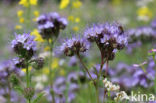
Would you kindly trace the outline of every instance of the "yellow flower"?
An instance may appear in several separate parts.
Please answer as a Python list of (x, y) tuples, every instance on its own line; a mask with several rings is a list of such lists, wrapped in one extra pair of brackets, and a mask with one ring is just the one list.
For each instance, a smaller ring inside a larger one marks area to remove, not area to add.
[(31, 5), (37, 5), (37, 0), (20, 0), (19, 3), (19, 5), (21, 5), (25, 7), (27, 7)]
[[(29, 65), (28, 70), (31, 71), (32, 69), (31, 65), (30, 67)], [(26, 72), (26, 68), (23, 68), (22, 71), (25, 72)]]
[(64, 9), (65, 8), (68, 6), (70, 1), (68, 0), (61, 0), (60, 5), (60, 9)]
[(51, 68), (54, 69), (58, 68), (59, 66), (59, 59), (58, 58), (54, 58), (51, 64)]
[(77, 32), (79, 29), (80, 28), (76, 26), (72, 28), (73, 31)]
[(80, 18), (78, 17), (76, 17), (75, 20), (76, 23), (79, 23), (80, 22)]
[(73, 2), (72, 5), (73, 8), (80, 8), (80, 7), (82, 4), (82, 2), (78, 0), (77, 0)]
[(22, 29), (22, 26), (21, 25), (17, 25), (16, 24), (15, 29)]
[(20, 23), (24, 23), (24, 21), (25, 21), (23, 17), (22, 16), (19, 20)]
[(37, 5), (37, 0), (30, 0), (30, 4), (33, 5)]
[(44, 49), (44, 51), (49, 51), (50, 49), (49, 45), (48, 47), (47, 45)]
[(22, 11), (24, 10), (19, 10), (18, 12), (17, 10), (17, 15), (18, 17), (22, 17), (24, 12)]
[(148, 7), (144, 6), (144, 7), (139, 8), (137, 12), (138, 16), (139, 19), (142, 20), (148, 21), (152, 16), (152, 12), (150, 11)]
[(38, 12), (37, 10), (33, 12), (34, 16), (37, 17), (38, 17), (40, 13), (39, 14), (39, 10)]
[(68, 16), (68, 20), (73, 22), (74, 20), (74, 16)]
[(19, 5), (23, 5), (24, 7), (28, 7), (29, 4), (27, 0), (20, 0), (19, 3)]
[(31, 32), (32, 33), (30, 34), (35, 36), (35, 41), (41, 42), (45, 42), (44, 41), (39, 33), (37, 29), (35, 29)]

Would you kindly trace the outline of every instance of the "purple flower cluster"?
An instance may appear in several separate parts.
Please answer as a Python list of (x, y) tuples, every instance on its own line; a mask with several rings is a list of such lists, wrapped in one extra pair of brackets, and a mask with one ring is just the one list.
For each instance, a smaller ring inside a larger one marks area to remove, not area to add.
[(57, 13), (55, 12), (51, 12), (53, 13), (43, 14), (37, 18), (38, 28), (41, 35), (44, 39), (49, 39), (53, 37), (58, 37), (60, 30), (66, 29), (64, 28), (66, 27), (68, 23), (66, 19), (62, 17), (59, 17), (61, 16)]
[(91, 42), (95, 42), (99, 48), (102, 54), (103, 54), (103, 58), (107, 58), (109, 60), (113, 60), (113, 59), (115, 55), (114, 51), (123, 49), (127, 44), (127, 38), (121, 25), (120, 25), (116, 23), (112, 24), (107, 23), (105, 24), (99, 25), (95, 25), (92, 27), (87, 29), (84, 33), (85, 38), (89, 40)]
[(155, 29), (156, 29), (156, 19), (154, 19), (151, 23), (151, 27)]
[[(11, 98), (10, 102), (13, 103), (26, 103), (25, 99), (16, 92), (17, 91), (12, 90), (11, 92), (10, 90), (10, 97), (11, 95), (10, 100)], [(0, 90), (0, 100), (2, 99), (2, 101), (0, 101), (0, 102), (3, 103), (7, 103), (6, 100), (7, 102), (7, 98), (5, 98), (6, 96), (8, 96), (9, 89), (6, 87), (2, 88)], [(2, 98), (3, 96), (4, 98), (3, 100)], [(6, 102), (3, 102), (4, 101)]]
[(20, 57), (27, 59), (29, 59), (33, 56), (36, 51), (37, 48), (35, 47), (37, 46), (35, 41), (34, 40), (34, 36), (30, 36), (32, 35), (25, 33), (21, 35), (17, 35), (16, 33), (15, 38), (16, 39), (12, 40), (11, 44), (14, 51), (19, 55), (20, 55)]
[(90, 45), (89, 44), (86, 40), (80, 38), (76, 38), (74, 37), (72, 38), (67, 40), (63, 43), (61, 47), (60, 46), (61, 51), (63, 51), (66, 56), (72, 56), (80, 53), (81, 52), (86, 52), (89, 48)]
[(154, 68), (155, 64), (153, 60), (150, 60), (147, 66), (146, 71), (146, 72), (141, 69), (143, 68), (139, 67), (137, 68), (133, 66), (129, 66), (129, 65), (123, 63), (119, 63), (116, 67), (116, 68), (111, 69), (110, 67), (109, 71), (113, 70), (115, 72), (112, 74), (110, 74), (111, 77), (111, 81), (118, 83), (123, 89), (127, 89), (137, 86), (143, 86), (141, 87), (147, 88), (153, 86), (155, 76), (155, 72)]
[[(21, 73), (20, 69), (16, 68), (16, 67), (12, 61), (13, 60), (8, 60), (6, 61), (1, 63), (0, 66), (0, 85), (3, 85), (5, 84), (9, 77), (12, 73), (16, 73), (18, 75), (22, 74)], [(2, 83), (3, 84), (1, 84), (1, 83)]]
[(140, 40), (143, 41), (150, 41), (154, 39), (156, 39), (155, 33), (153, 28), (148, 26), (143, 26), (145, 27), (140, 27), (135, 29), (131, 29), (127, 31), (127, 35), (128, 34), (130, 40), (128, 41), (133, 42)]

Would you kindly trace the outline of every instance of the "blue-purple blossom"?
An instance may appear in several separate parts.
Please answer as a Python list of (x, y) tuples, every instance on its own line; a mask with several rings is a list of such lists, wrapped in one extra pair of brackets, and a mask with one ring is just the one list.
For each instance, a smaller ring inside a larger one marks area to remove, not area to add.
[(66, 29), (64, 28), (66, 27), (68, 23), (66, 19), (62, 17), (57, 13), (55, 12), (51, 12), (53, 13), (43, 14), (37, 18), (38, 28), (39, 31), (41, 35), (44, 39), (50, 39), (54, 37), (55, 37), (57, 38), (59, 34), (60, 30)]
[(16, 39), (12, 40), (11, 44), (14, 51), (19, 55), (24, 58), (29, 59), (33, 56), (36, 51), (37, 47), (35, 46), (37, 46), (35, 41), (34, 40), (34, 36), (29, 35), (31, 34), (24, 33), (21, 35), (19, 34), (18, 36), (16, 33), (15, 38)]
[(86, 31), (84, 33), (84, 37), (87, 39), (91, 42), (95, 42), (103, 55), (102, 57), (107, 59), (109, 60), (113, 60), (115, 55), (115, 51), (117, 50), (121, 50), (122, 49), (127, 45), (128, 41), (127, 42), (127, 37), (124, 32), (123, 27), (116, 23), (112, 24), (106, 23), (107, 24), (98, 25), (94, 25), (93, 27), (86, 29)]
[(152, 27), (146, 26), (142, 26), (144, 27), (139, 27), (135, 29), (131, 29), (127, 31), (127, 33), (129, 37), (129, 41), (132, 42), (140, 40), (143, 41), (150, 41), (156, 38), (155, 33)]
[(72, 37), (74, 38), (69, 39), (64, 42), (60, 48), (61, 51), (64, 52), (65, 55), (67, 56), (71, 56), (76, 55), (82, 52), (82, 53), (87, 51), (88, 50), (90, 46), (88, 42), (84, 39), (78, 38)]
[(154, 19), (151, 23), (152, 28), (156, 29), (156, 19)]

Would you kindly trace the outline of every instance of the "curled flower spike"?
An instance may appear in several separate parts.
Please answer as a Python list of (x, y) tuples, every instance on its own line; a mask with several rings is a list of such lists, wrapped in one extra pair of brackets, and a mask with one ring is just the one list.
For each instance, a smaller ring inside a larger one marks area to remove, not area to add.
[(92, 27), (87, 29), (84, 33), (84, 37), (90, 41), (91, 42), (95, 42), (99, 48), (101, 52), (101, 53), (103, 56), (103, 58), (107, 58), (109, 60), (113, 60), (115, 55), (115, 51), (118, 50), (122, 50), (127, 44), (127, 38), (122, 27), (118, 24), (111, 24), (105, 23), (107, 24), (99, 25), (95, 25)]
[(81, 52), (86, 52), (89, 48), (89, 44), (86, 40), (78, 38), (72, 37), (74, 38), (69, 39), (64, 43), (62, 45), (60, 49), (62, 50), (60, 51), (63, 51), (66, 56), (72, 56), (76, 54), (79, 54)]
[(19, 55), (24, 58), (29, 59), (33, 56), (36, 51), (37, 46), (36, 48), (36, 42), (34, 40), (34, 36), (32, 36), (29, 34), (23, 33), (25, 34), (19, 35), (16, 34), (15, 37), (15, 39), (11, 42), (13, 50)]
[(58, 37), (60, 30), (61, 30), (65, 29), (68, 23), (66, 19), (62, 17), (59, 17), (61, 16), (57, 13), (55, 12), (51, 12), (53, 13), (43, 14), (37, 18), (38, 28), (41, 35), (44, 39), (49, 39), (53, 37)]

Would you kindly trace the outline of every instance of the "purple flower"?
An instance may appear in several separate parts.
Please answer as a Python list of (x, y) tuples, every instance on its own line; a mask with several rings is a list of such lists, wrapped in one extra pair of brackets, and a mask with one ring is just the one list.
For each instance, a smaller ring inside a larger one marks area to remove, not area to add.
[(156, 19), (154, 19), (151, 23), (152, 28), (155, 28), (156, 30)]
[(122, 26), (118, 25), (120, 24), (113, 23), (115, 24), (111, 24), (105, 23), (107, 24), (99, 25), (95, 25), (92, 27), (88, 29), (84, 32), (84, 37), (90, 41), (91, 42), (95, 42), (99, 48), (102, 54), (103, 54), (103, 58), (107, 58), (109, 60), (113, 60), (115, 55), (115, 51), (118, 50), (120, 50), (124, 48), (127, 44), (127, 37), (124, 33)]
[(71, 67), (76, 65), (78, 61), (76, 57), (77, 56), (74, 56), (70, 58), (68, 65)]
[(36, 49), (36, 42), (34, 40), (34, 36), (32, 36), (29, 34), (23, 33), (25, 34), (19, 35), (16, 34), (15, 37), (14, 41), (13, 39), (11, 43), (12, 47), (17, 54), (24, 58), (29, 59), (33, 56), (36, 51), (37, 47)]
[(145, 41), (150, 41), (154, 39), (155, 37), (156, 39), (155, 33), (153, 29), (154, 28), (148, 27), (150, 26), (145, 26), (143, 27), (139, 27), (135, 29), (131, 29), (127, 31), (127, 33), (129, 37), (129, 41), (132, 42), (140, 40), (144, 42)]
[(67, 56), (71, 56), (79, 54), (81, 51), (82, 53), (87, 51), (88, 50), (90, 45), (89, 44), (86, 40), (80, 38), (76, 38), (74, 37), (70, 39), (69, 39), (64, 42), (60, 48), (62, 52), (65, 52), (63, 53)]
[(58, 13), (54, 12), (51, 13), (46, 14), (42, 14), (41, 16), (39, 16), (37, 20), (38, 26), (39, 31), (41, 35), (44, 39), (50, 39), (54, 37), (57, 38), (59, 34), (60, 30), (66, 29), (64, 28), (66, 27), (68, 23), (66, 19), (61, 17), (60, 16)]

